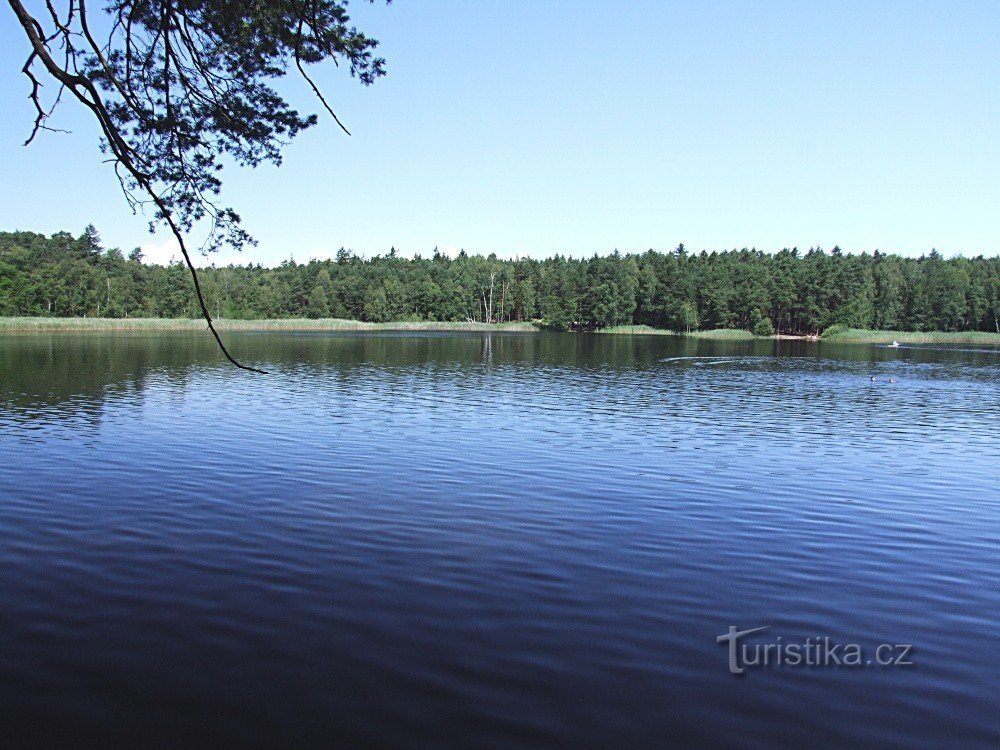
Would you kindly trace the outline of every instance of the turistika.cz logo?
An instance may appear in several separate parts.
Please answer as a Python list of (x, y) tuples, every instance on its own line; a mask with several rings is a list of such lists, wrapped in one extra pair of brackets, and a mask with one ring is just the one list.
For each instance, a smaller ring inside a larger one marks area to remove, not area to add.
[(727, 633), (717, 637), (717, 643), (726, 643), (728, 647), (728, 662), (730, 674), (743, 675), (748, 668), (823, 667), (843, 668), (892, 667), (913, 667), (912, 654), (913, 646), (909, 644), (879, 643), (870, 652), (861, 643), (837, 643), (827, 636), (808, 637), (803, 641), (785, 641), (781, 635), (769, 642), (748, 642), (748, 637), (769, 630), (771, 625), (742, 630), (730, 625)]

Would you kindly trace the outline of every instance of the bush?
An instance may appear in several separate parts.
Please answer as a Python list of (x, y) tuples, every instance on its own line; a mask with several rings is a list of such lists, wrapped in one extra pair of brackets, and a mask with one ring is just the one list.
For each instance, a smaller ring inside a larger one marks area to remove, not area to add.
[(752, 330), (753, 335), (761, 337), (769, 337), (774, 335), (774, 327), (771, 321), (768, 317), (763, 317), (757, 321)]
[(821, 334), (821, 338), (825, 338), (832, 337), (850, 330), (848, 325), (837, 323), (826, 328)]
[(561, 318), (556, 318), (554, 319), (542, 319), (539, 324), (539, 326), (542, 330), (558, 332), (565, 332), (570, 330), (571, 324), (568, 320)]

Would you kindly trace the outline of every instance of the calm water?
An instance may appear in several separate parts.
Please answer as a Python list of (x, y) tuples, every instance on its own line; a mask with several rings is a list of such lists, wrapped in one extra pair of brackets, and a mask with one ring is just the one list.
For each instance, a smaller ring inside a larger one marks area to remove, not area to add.
[[(659, 338), (556, 335), (230, 335), (235, 352), (273, 372), (260, 378), (224, 366), (207, 335), (83, 336), (63, 335), (0, 338), (0, 719), (6, 747), (62, 741), (153, 745), (587, 747), (692, 745), (758, 747), (959, 745), (995, 748), (1000, 738), (1000, 351), (833, 346), (792, 342), (727, 344)], [(732, 676), (719, 634), (766, 625), (748, 644), (827, 637), (842, 644), (912, 644), (911, 667), (758, 666)]]

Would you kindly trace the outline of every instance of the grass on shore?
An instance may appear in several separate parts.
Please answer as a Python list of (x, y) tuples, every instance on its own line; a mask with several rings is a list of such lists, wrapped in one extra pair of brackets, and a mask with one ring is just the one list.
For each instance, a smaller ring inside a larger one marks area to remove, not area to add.
[(770, 337), (758, 337), (746, 330), (738, 329), (716, 329), (712, 330), (695, 331), (685, 335), (694, 338), (716, 340), (750, 340), (760, 338), (772, 338)]
[(992, 332), (927, 332), (883, 331), (847, 328), (836, 326), (824, 332), (821, 339), (825, 342), (836, 343), (889, 344), (894, 341), (904, 344), (981, 344), (1000, 346), (1000, 334)]
[[(833, 326), (822, 334), (822, 341), (834, 343), (869, 344), (889, 344), (896, 341), (902, 344), (975, 344), (1000, 346), (1000, 334), (991, 332), (927, 332), (883, 331), (847, 328), (842, 325)], [(699, 339), (725, 341), (745, 341), (770, 338), (807, 338), (803, 336), (779, 336), (759, 337), (746, 330), (738, 329), (721, 329), (694, 331), (686, 334), (664, 329), (659, 329), (644, 325), (622, 325), (597, 330), (597, 333), (610, 334), (655, 335), (676, 335)]]
[(617, 335), (677, 335), (673, 330), (655, 328), (647, 325), (617, 325), (596, 329), (594, 333)]
[(749, 340), (757, 338), (751, 333), (745, 330), (735, 329), (722, 329), (695, 331), (686, 333), (656, 328), (646, 325), (621, 325), (598, 329), (595, 333), (619, 335), (659, 335), (682, 336), (699, 339), (722, 340)]
[[(536, 332), (538, 327), (528, 322), (517, 322), (494, 324), (459, 322), (437, 322), (431, 321), (374, 323), (341, 319), (290, 319), (244, 320), (215, 319), (216, 328), (221, 331), (444, 331)], [(0, 333), (31, 332), (112, 332), (125, 331), (146, 332), (169, 331), (205, 331), (208, 327), (203, 319), (124, 318), (120, 319), (92, 318), (17, 317), (13, 318), (0, 318)]]
[[(531, 322), (517, 322), (493, 324), (463, 322), (405, 321), (377, 323), (332, 318), (328, 319), (289, 319), (243, 320), (218, 319), (214, 321), (219, 331), (273, 331), (277, 332), (340, 331), (404, 331), (535, 332), (539, 328)], [(204, 331), (207, 327), (203, 319), (119, 318), (0, 317), (0, 333), (35, 332), (115, 332)], [(822, 340), (831, 343), (884, 344), (894, 341), (907, 344), (979, 344), (1000, 346), (1000, 334), (991, 332), (919, 332), (866, 330), (834, 326), (823, 333)], [(616, 335), (678, 335), (698, 339), (730, 341), (743, 341), (760, 338), (745, 330), (735, 329), (706, 330), (683, 333), (641, 325), (622, 325), (599, 329), (596, 333)]]

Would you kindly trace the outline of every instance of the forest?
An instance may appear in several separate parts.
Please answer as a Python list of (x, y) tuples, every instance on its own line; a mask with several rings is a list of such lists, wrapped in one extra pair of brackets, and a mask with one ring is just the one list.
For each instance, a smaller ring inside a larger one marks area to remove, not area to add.
[[(203, 268), (199, 275), (211, 315), (223, 319), (339, 318), (369, 321), (474, 321), (486, 323), (531, 320), (555, 330), (586, 329), (635, 324), (680, 331), (739, 328), (763, 335), (774, 333), (817, 333), (836, 323), (862, 329), (924, 331), (1000, 331), (1000, 257), (945, 258), (935, 250), (915, 259), (893, 254), (787, 249), (772, 254), (752, 249), (692, 253), (682, 245), (669, 252), (619, 253), (582, 258), (557, 255), (544, 259), (506, 259), (462, 252), (453, 258), (436, 251), (425, 257), (403, 258), (394, 249), (368, 259), (342, 248), (332, 260), (298, 263), (290, 259), (273, 268), (253, 264)], [(200, 318), (188, 268), (179, 263), (164, 266), (143, 263), (140, 249), (128, 253), (103, 247), (98, 231), (90, 225), (78, 236), (62, 231), (49, 237), (33, 232), (0, 232), (0, 316)]]

